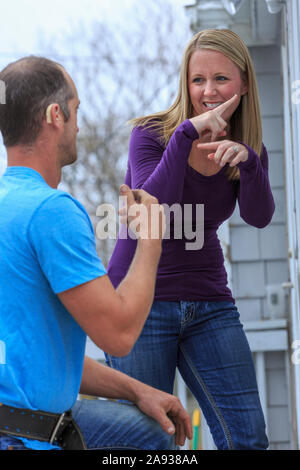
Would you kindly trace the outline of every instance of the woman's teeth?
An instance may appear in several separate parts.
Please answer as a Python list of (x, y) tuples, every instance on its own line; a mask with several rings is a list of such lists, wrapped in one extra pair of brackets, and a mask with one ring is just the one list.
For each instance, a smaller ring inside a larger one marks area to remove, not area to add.
[(223, 103), (220, 102), (218, 103), (204, 103), (204, 105), (208, 108), (213, 109), (217, 107)]

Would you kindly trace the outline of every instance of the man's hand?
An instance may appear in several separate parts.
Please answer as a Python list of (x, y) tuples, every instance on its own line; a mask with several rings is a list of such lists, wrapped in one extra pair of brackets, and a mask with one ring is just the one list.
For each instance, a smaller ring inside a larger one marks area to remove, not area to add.
[(192, 427), (189, 414), (186, 412), (178, 398), (143, 383), (119, 371), (98, 363), (98, 362), (85, 356), (80, 393), (95, 396), (113, 399), (124, 399), (133, 403), (145, 414), (157, 421), (165, 432), (171, 435), (175, 434), (175, 441), (176, 445), (184, 445), (185, 439), (192, 439)]
[(165, 213), (163, 208), (155, 197), (143, 190), (131, 190), (127, 185), (123, 184), (120, 189), (120, 194), (124, 199), (125, 205), (119, 210), (120, 220), (121, 223), (126, 223), (128, 227), (138, 239), (147, 240), (162, 240), (166, 227)]
[(192, 428), (190, 416), (183, 407), (179, 399), (174, 396), (144, 384), (140, 383), (137, 388), (137, 399), (134, 401), (141, 411), (156, 420), (167, 433), (171, 435), (175, 433), (175, 444), (182, 446), (184, 445), (186, 438), (192, 439)]

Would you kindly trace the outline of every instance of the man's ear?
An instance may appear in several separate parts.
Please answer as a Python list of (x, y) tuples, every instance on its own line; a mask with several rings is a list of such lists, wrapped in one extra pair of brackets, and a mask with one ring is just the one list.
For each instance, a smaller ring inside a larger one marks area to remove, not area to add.
[(58, 120), (59, 118), (59, 106), (58, 104), (54, 104), (52, 103), (47, 107), (46, 114), (46, 122), (50, 124), (51, 123), (53, 123), (53, 118), (55, 115), (55, 119)]

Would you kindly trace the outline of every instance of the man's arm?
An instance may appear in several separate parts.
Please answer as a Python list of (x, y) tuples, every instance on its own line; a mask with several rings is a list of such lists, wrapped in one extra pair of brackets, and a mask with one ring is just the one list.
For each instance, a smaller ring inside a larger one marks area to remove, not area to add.
[[(157, 269), (161, 253), (161, 245), (164, 227), (163, 214), (160, 214), (160, 235), (158, 239), (153, 239), (145, 237), (138, 239), (135, 255), (127, 274), (116, 290), (107, 275), (98, 278), (58, 294), (59, 298), (66, 308), (96, 345), (108, 353), (117, 356), (123, 356), (128, 354), (140, 334), (149, 312), (153, 301)], [(143, 190), (132, 191), (127, 187), (128, 209), (136, 204), (136, 200), (148, 209), (147, 213), (149, 233), (151, 228), (151, 205), (159, 202)]]
[(142, 412), (159, 422), (164, 431), (171, 435), (175, 433), (175, 439), (176, 445), (184, 445), (185, 439), (192, 439), (192, 430), (190, 418), (188, 414), (182, 406), (178, 398), (142, 383), (118, 371), (102, 365), (87, 357), (85, 357), (80, 393), (99, 397), (115, 399), (125, 399), (137, 405)]

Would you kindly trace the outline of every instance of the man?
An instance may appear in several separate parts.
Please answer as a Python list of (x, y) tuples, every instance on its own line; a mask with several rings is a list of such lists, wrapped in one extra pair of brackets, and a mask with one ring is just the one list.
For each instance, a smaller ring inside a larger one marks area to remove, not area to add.
[[(114, 289), (96, 252), (93, 230), (89, 217), (82, 205), (68, 194), (57, 189), (61, 176), (61, 168), (76, 161), (77, 112), (79, 101), (75, 84), (62, 66), (45, 58), (27, 57), (9, 65), (0, 73), (0, 77), (6, 88), (5, 104), (0, 105), (0, 128), (7, 151), (7, 169), (0, 181), (0, 340), (5, 347), (5, 357), (0, 366), (0, 447), (45, 449), (60, 448), (115, 448), (166, 449), (172, 447), (174, 434), (176, 443), (182, 445), (186, 437), (191, 438), (191, 423), (188, 415), (177, 398), (141, 383), (117, 371), (101, 365), (84, 356), (86, 334), (102, 349), (114, 355), (128, 355), (142, 329), (153, 300), (156, 272), (161, 252), (164, 220), (160, 213), (160, 238), (155, 240), (140, 234), (134, 259), (126, 277), (118, 288)], [(143, 203), (149, 211), (158, 201), (144, 191), (132, 191), (124, 185), (122, 195), (127, 195), (128, 207)], [(76, 400), (79, 393), (113, 399), (122, 398), (138, 406), (107, 400)], [(152, 225), (150, 221), (141, 219), (140, 230)]]

